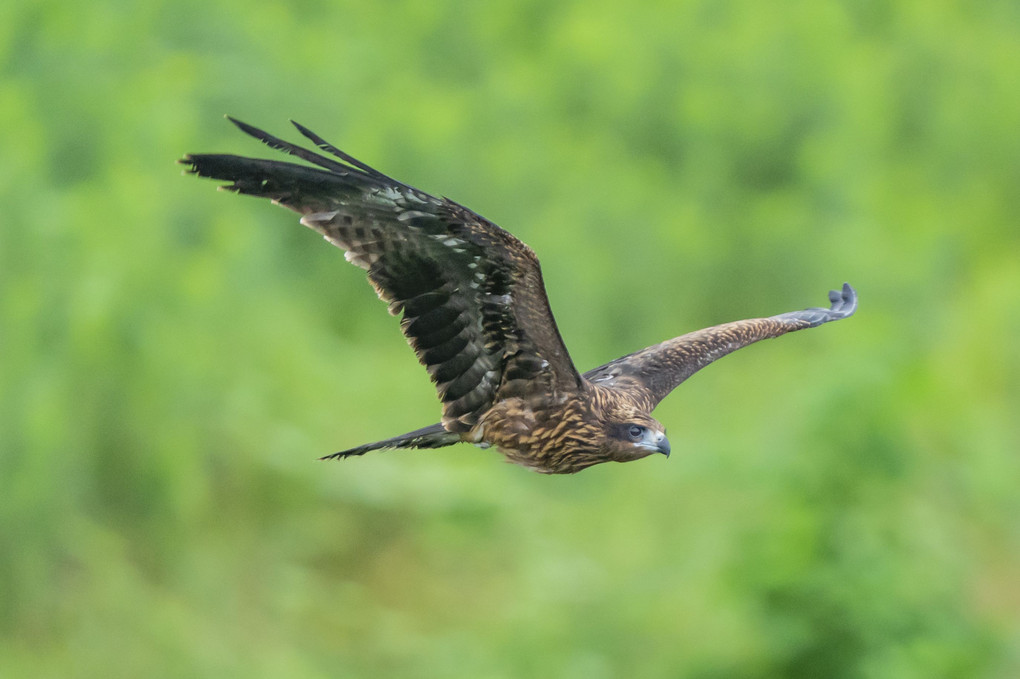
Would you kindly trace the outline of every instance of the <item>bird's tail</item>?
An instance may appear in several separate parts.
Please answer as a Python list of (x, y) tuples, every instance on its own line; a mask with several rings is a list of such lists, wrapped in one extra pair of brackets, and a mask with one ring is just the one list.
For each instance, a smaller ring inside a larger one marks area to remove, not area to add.
[(440, 422), (396, 437), (363, 445), (326, 456), (320, 459), (337, 459), (362, 455), (367, 452), (382, 449), (410, 448), (423, 449), (431, 449), (451, 445), (461, 440), (460, 434), (446, 430)]

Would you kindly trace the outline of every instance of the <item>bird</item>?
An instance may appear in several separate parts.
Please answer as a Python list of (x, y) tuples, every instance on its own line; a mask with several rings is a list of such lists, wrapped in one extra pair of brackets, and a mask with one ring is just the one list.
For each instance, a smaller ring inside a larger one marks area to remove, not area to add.
[(363, 270), (392, 315), (401, 315), (400, 329), (434, 384), (443, 410), (440, 422), (401, 435), (347, 449), (321, 459), (348, 458), (383, 449), (433, 449), (464, 442), (498, 450), (508, 461), (544, 474), (572, 474), (604, 462), (628, 462), (672, 451), (665, 429), (650, 413), (671, 391), (703, 367), (749, 344), (850, 317), (857, 309), (857, 292), (848, 284), (829, 292), (829, 306), (725, 323), (678, 336), (614, 360), (581, 374), (574, 366), (550, 309), (539, 261), (531, 248), (508, 232), (455, 201), (434, 196), (396, 180), (345, 153), (299, 123), (290, 122), (318, 151), (294, 144), (228, 116), (242, 132), (305, 163), (221, 154), (189, 154), (180, 159), (186, 173), (224, 182), (219, 189), (270, 200), (301, 215), (300, 222), (345, 252), (345, 259)]

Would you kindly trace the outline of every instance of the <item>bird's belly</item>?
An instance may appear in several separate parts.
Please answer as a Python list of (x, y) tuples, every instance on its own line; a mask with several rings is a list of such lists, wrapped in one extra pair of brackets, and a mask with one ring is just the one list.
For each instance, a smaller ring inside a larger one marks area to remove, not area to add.
[(544, 474), (572, 473), (592, 465), (581, 461), (585, 456), (575, 455), (576, 439), (570, 426), (571, 418), (560, 416), (552, 416), (548, 413), (527, 408), (517, 399), (510, 399), (492, 409), (482, 417), (465, 438), (482, 447), (494, 447), (511, 462)]
[(511, 462), (539, 471), (549, 473), (544, 462), (545, 455), (540, 437), (541, 429), (533, 411), (525, 407), (521, 399), (509, 399), (496, 405), (481, 417), (476, 425), (470, 430), (465, 438), (482, 448), (494, 447)]

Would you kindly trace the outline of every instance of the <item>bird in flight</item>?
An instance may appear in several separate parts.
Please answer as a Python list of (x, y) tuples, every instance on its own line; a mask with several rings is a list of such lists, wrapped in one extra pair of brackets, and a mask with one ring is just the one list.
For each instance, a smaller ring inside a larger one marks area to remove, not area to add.
[(754, 342), (850, 317), (858, 307), (856, 293), (848, 283), (829, 293), (830, 306), (732, 322), (692, 332), (629, 354), (582, 374), (576, 370), (558, 330), (547, 299), (538, 258), (527, 244), (457, 202), (433, 196), (389, 177), (336, 148), (299, 123), (294, 126), (323, 153), (311, 151), (229, 117), (241, 131), (308, 164), (217, 154), (190, 154), (179, 160), (198, 176), (229, 182), (220, 189), (266, 198), (301, 215), (301, 222), (344, 251), (348, 261), (362, 268), (392, 315), (401, 315), (400, 329), (435, 384), (442, 407), (442, 421), (409, 433), (345, 450), (323, 458), (345, 458), (380, 449), (429, 449), (465, 442), (498, 449), (508, 460), (542, 473), (570, 474), (607, 461), (625, 462), (671, 452), (664, 426), (649, 415), (659, 402), (692, 374), (721, 357)]

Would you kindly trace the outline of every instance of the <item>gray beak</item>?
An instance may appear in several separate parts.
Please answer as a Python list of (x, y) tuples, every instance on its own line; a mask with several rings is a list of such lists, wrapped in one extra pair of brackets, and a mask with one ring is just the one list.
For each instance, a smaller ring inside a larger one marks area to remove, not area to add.
[(664, 434), (659, 434), (655, 440), (657, 450), (668, 458), (671, 451), (671, 447), (669, 441)]

